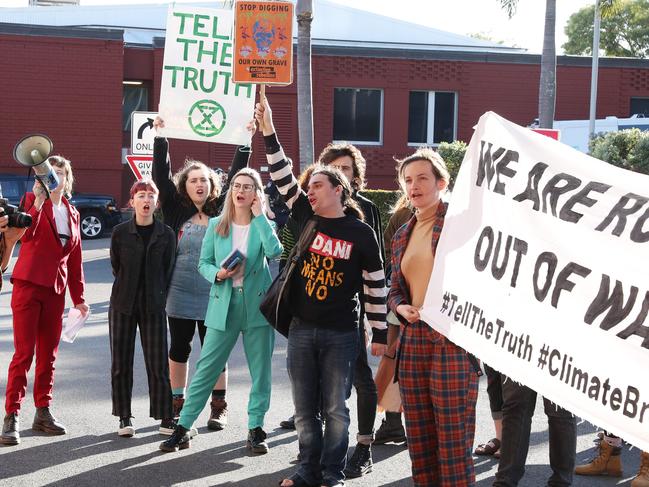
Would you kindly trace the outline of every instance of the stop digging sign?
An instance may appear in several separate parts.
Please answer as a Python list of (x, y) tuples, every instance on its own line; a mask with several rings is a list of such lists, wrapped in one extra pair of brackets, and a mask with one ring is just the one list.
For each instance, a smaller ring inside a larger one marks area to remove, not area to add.
[(294, 5), (289, 1), (256, 1), (238, 0), (235, 4), (235, 12), (233, 36), (234, 42), (234, 49), (233, 82), (238, 83), (253, 83), (273, 85), (290, 85), (292, 81), (293, 67), (293, 39), (292, 30)]

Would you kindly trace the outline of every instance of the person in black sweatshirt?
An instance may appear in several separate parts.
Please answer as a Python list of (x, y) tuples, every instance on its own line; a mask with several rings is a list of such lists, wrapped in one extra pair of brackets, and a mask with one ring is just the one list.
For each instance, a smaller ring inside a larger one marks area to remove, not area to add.
[[(314, 170), (309, 180), (307, 194), (300, 189), (275, 134), (270, 107), (265, 98), (256, 107), (255, 116), (264, 136), (271, 176), (301, 229), (313, 217), (317, 222), (317, 233), (300, 260), (291, 284), (291, 311), (293, 316), (288, 339), (287, 363), (295, 407), (295, 419), (300, 451), (300, 463), (295, 474), (281, 482), (282, 487), (315, 485), (336, 486), (342, 484), (348, 446), (349, 412), (347, 404), (351, 391), (354, 364), (359, 352), (359, 289), (363, 289), (363, 299), (366, 317), (373, 329), (372, 353), (379, 356), (385, 352), (386, 335), (385, 280), (380, 250), (373, 230), (362, 221), (362, 213), (352, 197), (352, 188), (343, 174), (337, 169), (320, 166)], [(325, 424), (324, 433), (319, 415), (321, 402)]]

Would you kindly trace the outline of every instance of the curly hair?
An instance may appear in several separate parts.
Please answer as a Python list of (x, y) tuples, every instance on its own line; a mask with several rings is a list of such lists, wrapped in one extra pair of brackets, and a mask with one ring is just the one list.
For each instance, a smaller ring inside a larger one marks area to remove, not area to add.
[(204, 170), (210, 183), (210, 187), (206, 201), (203, 207), (203, 212), (209, 216), (216, 216), (218, 209), (218, 199), (221, 193), (222, 188), (222, 184), (220, 179), (215, 172), (202, 162), (191, 159), (186, 159), (183, 166), (174, 176), (174, 182), (183, 204), (189, 207), (194, 205), (187, 192), (186, 185), (189, 173), (193, 170)]
[(348, 156), (352, 159), (353, 179), (350, 183), (352, 187), (355, 191), (361, 191), (365, 186), (366, 161), (359, 149), (350, 143), (329, 143), (323, 150), (319, 156), (317, 162), (323, 165), (328, 165), (338, 158)]

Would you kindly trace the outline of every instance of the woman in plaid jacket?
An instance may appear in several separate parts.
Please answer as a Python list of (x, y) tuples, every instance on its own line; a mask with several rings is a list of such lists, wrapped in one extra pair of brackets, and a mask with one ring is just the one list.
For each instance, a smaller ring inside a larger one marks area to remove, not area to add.
[(449, 182), (449, 174), (441, 157), (431, 149), (425, 148), (399, 162), (398, 173), (400, 181), (412, 205), (416, 210), (415, 216), (399, 229), (392, 240), (392, 279), (388, 302), (390, 309), (395, 312), (403, 324), (397, 369), (406, 423), (408, 447), (412, 462), (413, 479), (416, 486), (462, 487), (475, 485), (472, 453), (475, 424), (475, 407), (477, 396), (477, 376), (466, 352), (420, 320), (419, 310), (423, 304), (428, 282), (433, 268), (436, 249), (446, 213), (446, 204), (439, 199)]

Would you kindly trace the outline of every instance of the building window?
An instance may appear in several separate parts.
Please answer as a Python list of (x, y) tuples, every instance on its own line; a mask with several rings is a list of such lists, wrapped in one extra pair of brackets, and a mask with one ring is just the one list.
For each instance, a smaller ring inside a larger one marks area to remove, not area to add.
[(630, 116), (633, 116), (633, 114), (644, 115), (644, 117), (649, 117), (649, 98), (631, 98), (630, 105)]
[(125, 82), (123, 85), (123, 110), (122, 115), (123, 127), (123, 131), (131, 131), (131, 114), (135, 111), (149, 111), (149, 105), (148, 101), (149, 97), (149, 92), (148, 87), (142, 85), (141, 82)]
[(456, 136), (456, 106), (457, 98), (455, 93), (450, 92), (411, 91), (409, 95), (409, 112), (408, 143), (415, 145), (425, 144), (430, 145), (436, 145), (442, 142), (452, 142)]
[(383, 91), (379, 89), (341, 88), (334, 88), (334, 110), (333, 139), (339, 141), (346, 141), (364, 144), (382, 144)]

